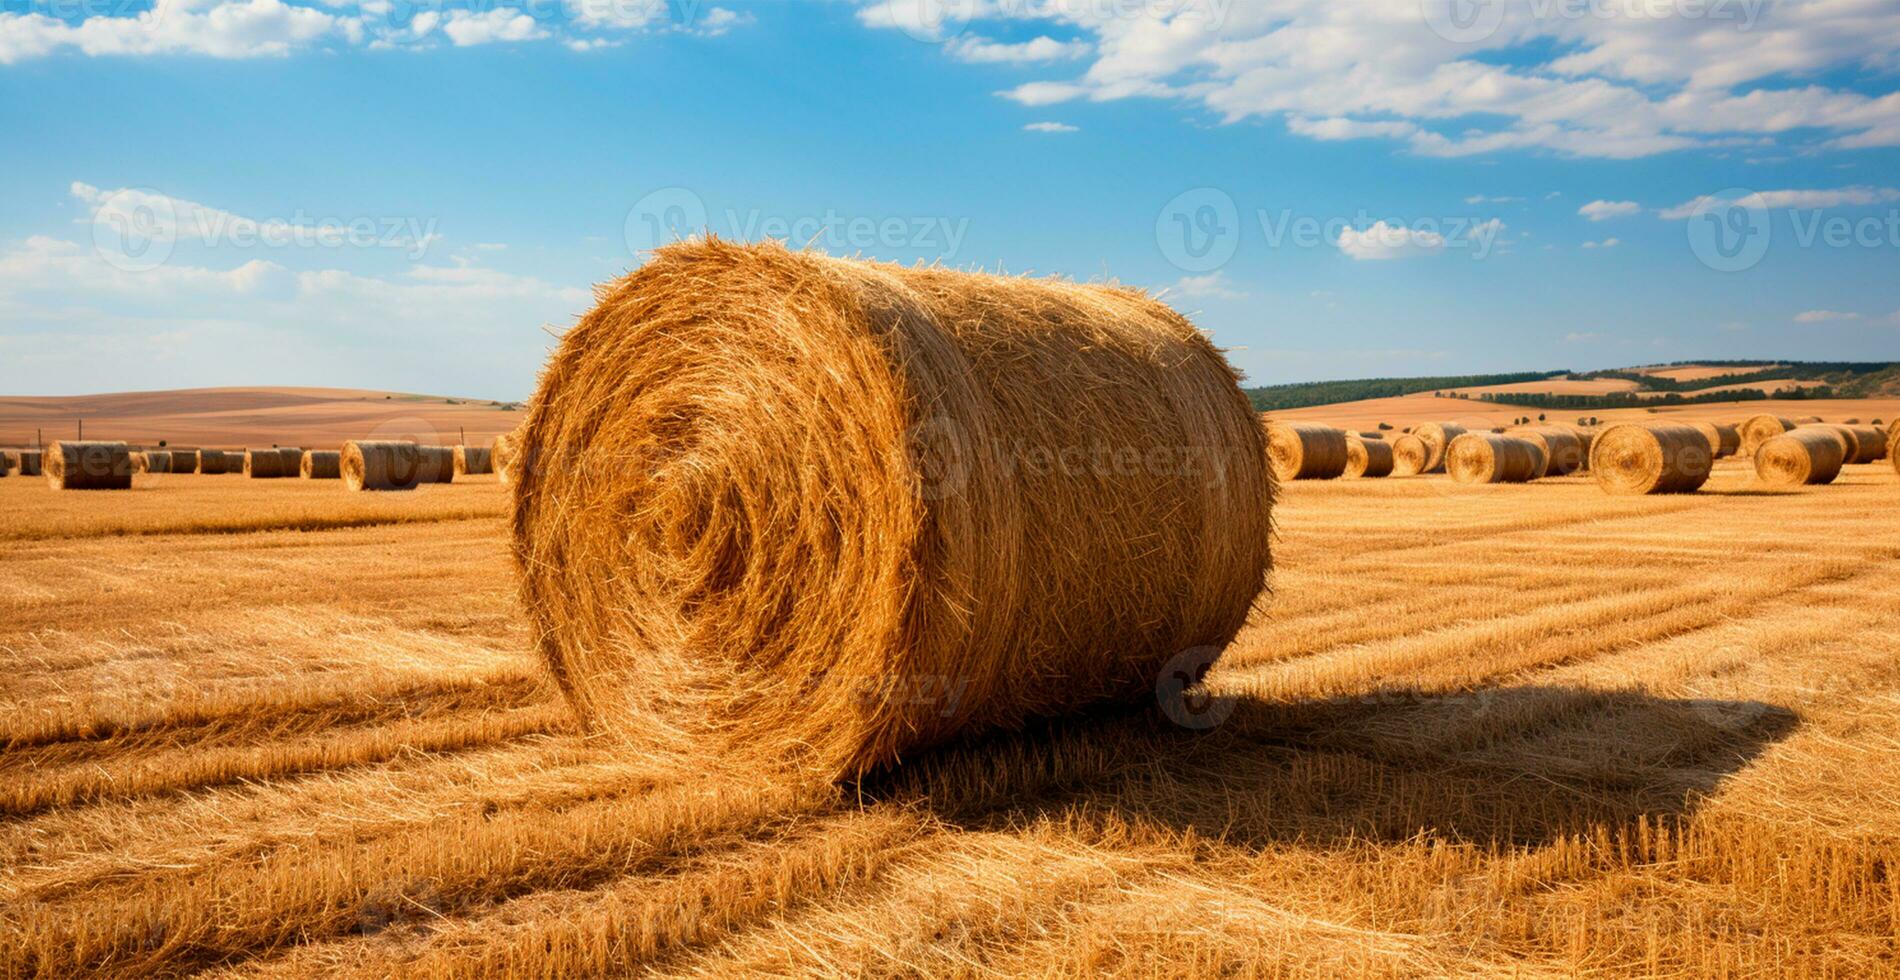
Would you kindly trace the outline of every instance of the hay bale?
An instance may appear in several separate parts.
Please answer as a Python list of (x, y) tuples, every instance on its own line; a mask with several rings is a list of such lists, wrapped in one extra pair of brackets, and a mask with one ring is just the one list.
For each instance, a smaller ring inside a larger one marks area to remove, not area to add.
[(1270, 421), (1265, 423), (1268, 459), (1278, 480), (1330, 479), (1342, 476), (1347, 464), (1347, 437), (1344, 431), (1327, 425), (1312, 423), (1291, 423)]
[(1859, 443), (1858, 436), (1851, 428), (1839, 425), (1822, 423), (1798, 425), (1796, 429), (1813, 429), (1826, 432), (1834, 437), (1842, 445), (1843, 465), (1852, 463), (1859, 453)]
[(1394, 470), (1393, 446), (1381, 440), (1350, 438), (1347, 444), (1347, 462), (1342, 475), (1348, 478), (1379, 478), (1389, 476)]
[(289, 478), (296, 477), (301, 471), (301, 465), (304, 452), (301, 448), (293, 447), (281, 447), (276, 450), (280, 457), (280, 472), (283, 477)]
[(1465, 433), (1454, 438), (1446, 452), (1445, 469), (1454, 480), (1460, 483), (1523, 483), (1539, 478), (1546, 470), (1548, 463), (1543, 445), (1528, 438), (1490, 433)]
[(166, 451), (151, 450), (133, 453), (132, 458), (134, 472), (152, 474), (166, 474), (171, 472), (171, 454)]
[(1361, 439), (1383, 441), (1384, 438), (1383, 433), (1376, 431), (1363, 431), (1348, 434)]
[(36, 476), (42, 474), (42, 453), (38, 451), (21, 450), (17, 455), (16, 466), (20, 476)]
[(203, 475), (220, 475), (227, 472), (227, 455), (223, 450), (201, 449), (197, 454), (199, 461), (199, 473)]
[(1397, 438), (1392, 444), (1394, 459), (1393, 474), (1403, 476), (1443, 472), (1443, 459), (1441, 454), (1434, 466), (1431, 447), (1426, 441), (1417, 435), (1408, 433)]
[(1845, 426), (1856, 439), (1858, 450), (1856, 456), (1850, 462), (1858, 465), (1876, 462), (1887, 458), (1889, 440), (1886, 433), (1875, 427), (1868, 425)]
[(419, 446), (418, 451), (422, 464), (422, 483), (451, 483), (456, 475), (454, 452), (452, 447), (442, 446)]
[(1698, 421), (1690, 424), (1704, 435), (1710, 445), (1713, 458), (1723, 458), (1734, 455), (1741, 449), (1742, 437), (1738, 426), (1717, 422)]
[(1426, 467), (1420, 472), (1437, 472), (1443, 469), (1445, 452), (1451, 440), (1464, 433), (1468, 430), (1463, 426), (1448, 422), (1440, 423), (1433, 422), (1419, 425), (1412, 432), (1426, 443), (1430, 451)]
[(339, 457), (340, 475), (347, 489), (353, 491), (400, 491), (413, 489), (422, 482), (433, 482), (433, 473), (425, 473), (426, 462), (420, 446), (406, 441), (352, 441), (345, 442)]
[(516, 429), (496, 436), (490, 448), (491, 466), (501, 484), (510, 485), (513, 478), (512, 472), (516, 462), (516, 452), (522, 435), (522, 426)]
[(1824, 419), (1818, 416), (1806, 416), (1794, 420), (1797, 425), (1802, 425), (1819, 424), (1824, 423)]
[(291, 474), (284, 470), (284, 457), (276, 448), (260, 448), (247, 450), (243, 455), (242, 471), (245, 476), (255, 479), (268, 479), (281, 478)]
[(17, 470), (17, 455), (10, 451), (0, 451), (0, 479)]
[(865, 772), (946, 740), (1108, 702), (1153, 702), (1158, 686), (1191, 681), (1238, 632), (1265, 583), (1274, 490), (1262, 428), (1223, 355), (1183, 317), (1137, 290), (834, 259), (781, 247), (693, 240), (661, 248), (640, 270), (602, 290), (602, 302), (565, 335), (543, 374), (519, 452), (541, 463), (515, 471), (514, 545), (524, 604), (552, 675), (590, 730), (630, 739), (645, 754), (781, 765), (832, 776)]
[(1570, 430), (1580, 442), (1581, 450), (1581, 461), (1578, 471), (1587, 471), (1590, 455), (1597, 433), (1595, 428), (1571, 428)]
[(46, 448), (42, 464), (46, 481), (55, 489), (127, 489), (131, 487), (134, 465), (132, 453), (125, 442), (83, 441), (55, 441)]
[(338, 479), (341, 475), (341, 453), (337, 451), (312, 450), (302, 453), (299, 469), (300, 476), (305, 479)]
[(1838, 433), (1824, 426), (1802, 426), (1764, 442), (1756, 451), (1755, 462), (1757, 475), (1764, 483), (1774, 486), (1822, 485), (1832, 482), (1838, 475), (1847, 457), (1847, 445)]
[(1761, 444), (1794, 428), (1796, 424), (1792, 419), (1768, 414), (1758, 414), (1745, 420), (1740, 427), (1741, 442), (1739, 454), (1752, 457)]
[(182, 450), (174, 448), (171, 451), (171, 472), (175, 474), (189, 474), (199, 472), (201, 464), (200, 451), (196, 450)]
[(1713, 457), (1707, 437), (1699, 430), (1689, 425), (1666, 423), (1625, 423), (1610, 426), (1595, 438), (1589, 467), (1599, 486), (1610, 494), (1654, 494), (1694, 492), (1708, 480), (1712, 467)]
[(492, 469), (490, 451), (486, 448), (458, 445), (453, 448), (452, 465), (454, 476), (491, 473)]
[(1585, 468), (1586, 459), (1584, 442), (1573, 429), (1560, 426), (1534, 426), (1510, 430), (1507, 435), (1536, 444), (1545, 457), (1547, 470), (1543, 475), (1559, 476), (1568, 475)]

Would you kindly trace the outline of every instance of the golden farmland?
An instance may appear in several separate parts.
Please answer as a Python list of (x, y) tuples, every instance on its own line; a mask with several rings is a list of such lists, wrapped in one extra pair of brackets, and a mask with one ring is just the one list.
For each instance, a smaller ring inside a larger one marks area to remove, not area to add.
[(1208, 728), (1179, 727), (1152, 709), (1102, 714), (931, 755), (860, 786), (794, 785), (655, 767), (577, 739), (560, 698), (544, 688), (516, 602), (504, 531), (505, 490), (487, 477), (383, 499), (319, 484), (222, 476), (141, 476), (130, 493), (53, 494), (40, 479), (0, 478), (0, 663), (0, 973), (411, 975), (662, 973), (1043, 974), (1895, 974), (1900, 915), (1900, 480), (1889, 463), (1849, 467), (1835, 485), (1769, 493), (1729, 459), (1699, 495), (1612, 499), (1583, 477), (1465, 488), (1440, 477), (1290, 484), (1277, 507), (1275, 594), (1215, 670)]

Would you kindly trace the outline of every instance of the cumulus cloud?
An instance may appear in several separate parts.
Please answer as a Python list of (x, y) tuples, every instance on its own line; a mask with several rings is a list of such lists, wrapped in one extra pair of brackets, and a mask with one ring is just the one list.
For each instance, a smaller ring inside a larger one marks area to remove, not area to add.
[(1614, 237), (1610, 237), (1599, 241), (1584, 241), (1581, 246), (1584, 249), (1605, 249), (1614, 248), (1621, 244), (1620, 239)]
[(975, 36), (960, 38), (949, 45), (949, 52), (959, 60), (975, 63), (1028, 63), (1072, 60), (1086, 56), (1093, 48), (1087, 41), (1059, 41), (1048, 36), (1039, 36), (1029, 41), (1017, 43), (1002, 43)]
[(1594, 200), (1579, 208), (1578, 213), (1594, 222), (1606, 221), (1613, 218), (1634, 215), (1641, 212), (1641, 205), (1633, 201), (1620, 201)]
[(1023, 127), (1024, 131), (1056, 134), (1080, 132), (1079, 127), (1064, 123), (1049, 121), (1028, 123)]
[(1163, 4), (1095, 4), (985, 0), (868, 0), (859, 7), (862, 23), (926, 38), (958, 38), (992, 24), (1053, 26), (1090, 44), (1086, 65), (1024, 82), (1003, 94), (1026, 105), (1043, 106), (1070, 100), (1171, 99), (1200, 106), (1225, 122), (1282, 116), (1294, 132), (1318, 139), (1401, 139), (1417, 154), (1448, 157), (1542, 149), (1572, 156), (1631, 158), (1697, 147), (1760, 146), (1783, 140), (1837, 148), (1900, 145), (1900, 95), (1864, 83), (1899, 68), (1900, 6), (1844, 0), (1759, 4), (1630, 4), (1558, 4), (1500, 0), (1497, 23), (1468, 35), (1442, 16), (1456, 0), (1341, 3), (1336, 0), (1180, 0)]
[(1846, 312), (1822, 309), (1799, 312), (1793, 319), (1795, 323), (1804, 324), (1815, 324), (1839, 321), (1858, 320), (1862, 316), (1857, 312)]
[(1443, 251), (1447, 245), (1444, 236), (1437, 232), (1390, 225), (1381, 220), (1362, 230), (1347, 228), (1340, 232), (1336, 245), (1347, 256), (1356, 260), (1387, 260), (1432, 255)]
[(457, 10), (450, 13), (441, 28), (455, 46), (462, 47), (501, 42), (518, 42), (540, 40), (550, 35), (530, 16), (513, 8), (497, 7), (478, 12)]
[(1702, 195), (1658, 212), (1659, 216), (1668, 220), (1679, 220), (1687, 218), (1706, 205), (1732, 205), (1737, 204), (1766, 209), (1811, 209), (1835, 207), (1867, 206), (1900, 201), (1900, 189), (1884, 187), (1854, 186), (1830, 189), (1777, 190), (1754, 192), (1744, 197), (1719, 198), (1714, 195)]

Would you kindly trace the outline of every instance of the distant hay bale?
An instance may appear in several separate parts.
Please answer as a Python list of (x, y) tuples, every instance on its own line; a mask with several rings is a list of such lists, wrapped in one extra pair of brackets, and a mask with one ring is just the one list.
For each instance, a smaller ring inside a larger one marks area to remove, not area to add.
[(200, 451), (196, 450), (182, 450), (174, 448), (171, 451), (171, 465), (170, 472), (176, 474), (189, 474), (199, 472), (201, 464)]
[(1849, 417), (1842, 420), (1840, 424), (1849, 425), (1861, 425), (1862, 423), (1858, 417)]
[(123, 442), (85, 441), (55, 441), (47, 447), (41, 464), (48, 484), (55, 489), (83, 490), (88, 489), (127, 489), (131, 487), (134, 464), (129, 446)]
[(9, 475), (18, 470), (17, 455), (10, 451), (0, 451), (0, 479)]
[(1713, 457), (1718, 459), (1735, 455), (1740, 450), (1742, 443), (1741, 434), (1737, 426), (1718, 422), (1698, 421), (1690, 424), (1704, 435), (1710, 444)]
[(16, 461), (16, 467), (20, 476), (36, 476), (42, 474), (42, 453), (38, 451), (21, 450), (18, 454)]
[(1765, 442), (1756, 450), (1755, 462), (1757, 475), (1763, 482), (1772, 486), (1826, 485), (1837, 477), (1846, 458), (1847, 448), (1840, 434), (1822, 426), (1802, 426)]
[(1392, 442), (1394, 461), (1393, 475), (1406, 476), (1443, 472), (1443, 456), (1439, 455), (1435, 466), (1430, 444), (1417, 435), (1408, 433), (1399, 437)]
[(1591, 427), (1574, 427), (1569, 429), (1579, 441), (1581, 448), (1581, 461), (1578, 471), (1588, 471), (1589, 459), (1598, 430)]
[(1820, 424), (1826, 421), (1818, 416), (1806, 416), (1794, 420), (1797, 425)]
[(1445, 468), (1452, 479), (1460, 483), (1523, 483), (1539, 478), (1546, 468), (1545, 450), (1540, 443), (1513, 435), (1468, 432), (1455, 437), (1446, 451)]
[(1593, 444), (1590, 469), (1600, 487), (1610, 494), (1657, 494), (1694, 492), (1707, 482), (1712, 468), (1713, 457), (1708, 439), (1700, 430), (1688, 425), (1665, 423), (1624, 423), (1610, 426), (1598, 434)]
[(301, 471), (301, 463), (304, 452), (301, 448), (293, 447), (281, 447), (276, 450), (281, 460), (280, 469), (281, 475), (287, 478), (296, 477)]
[(1265, 426), (1268, 458), (1278, 480), (1334, 479), (1342, 475), (1347, 465), (1347, 439), (1345, 431), (1326, 425), (1313, 423), (1268, 421)]
[(201, 449), (197, 454), (199, 461), (199, 467), (198, 472), (203, 475), (219, 475), (227, 472), (227, 455), (223, 450)]
[(1436, 472), (1443, 469), (1445, 453), (1450, 441), (1468, 430), (1465, 427), (1454, 423), (1444, 422), (1431, 422), (1418, 425), (1412, 432), (1426, 443), (1430, 451), (1426, 466), (1422, 472)]
[(1354, 438), (1347, 441), (1347, 462), (1342, 475), (1349, 478), (1381, 478), (1392, 474), (1394, 467), (1394, 446), (1381, 440)]
[(292, 474), (284, 470), (284, 456), (274, 448), (253, 448), (243, 453), (242, 470), (245, 476), (255, 479), (271, 479), (285, 477)]
[(513, 480), (513, 471), (516, 464), (516, 455), (522, 432), (521, 426), (516, 429), (496, 436), (490, 448), (491, 466), (502, 485), (510, 485)]
[(1857, 452), (1855, 458), (1850, 461), (1855, 464), (1866, 464), (1880, 461), (1888, 457), (1888, 437), (1886, 433), (1872, 425), (1853, 425), (1844, 427), (1854, 435), (1857, 443)]
[(131, 457), (135, 473), (160, 474), (166, 474), (171, 472), (171, 454), (166, 451), (152, 451), (134, 452)]
[(1349, 434), (1365, 440), (1374, 440), (1383, 441), (1384, 437), (1383, 433), (1378, 431), (1362, 431)]
[(1794, 428), (1797, 422), (1787, 418), (1768, 414), (1759, 414), (1746, 419), (1739, 428), (1741, 440), (1739, 453), (1744, 456), (1752, 456), (1761, 444)]
[(492, 469), (490, 450), (485, 448), (458, 445), (453, 448), (452, 462), (454, 474), (458, 476), (491, 473)]
[(422, 464), (422, 483), (452, 483), (456, 474), (454, 452), (452, 447), (444, 446), (419, 446), (418, 451)]
[(404, 441), (352, 441), (345, 442), (339, 457), (340, 475), (347, 489), (353, 491), (400, 491), (414, 489), (420, 482), (434, 482), (425, 478), (425, 461), (420, 447), (413, 443)]
[(338, 479), (341, 475), (341, 455), (340, 451), (312, 450), (303, 453), (300, 462), (299, 472), (301, 477), (307, 479)]
[(1561, 426), (1533, 426), (1510, 430), (1507, 435), (1535, 443), (1544, 454), (1547, 468), (1543, 475), (1558, 476), (1568, 475), (1584, 469), (1587, 460), (1585, 444), (1574, 429)]
[(826, 258), (814, 253), (697, 239), (659, 249), (638, 271), (603, 289), (600, 304), (566, 332), (544, 371), (519, 451), (512, 524), (522, 603), (552, 676), (592, 732), (633, 740), (643, 753), (783, 766), (832, 777), (865, 773), (953, 739), (1110, 703), (1155, 702), (1158, 685), (1189, 683), (1245, 623), (1269, 567), (1273, 486), (1263, 429), (1223, 355), (1187, 319), (1135, 289)]

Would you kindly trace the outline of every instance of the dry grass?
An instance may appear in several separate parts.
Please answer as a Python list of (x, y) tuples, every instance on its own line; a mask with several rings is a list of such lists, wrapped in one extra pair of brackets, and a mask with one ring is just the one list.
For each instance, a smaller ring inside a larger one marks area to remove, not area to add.
[[(1149, 709), (1096, 715), (942, 751), (858, 786), (791, 784), (670, 770), (578, 738), (540, 676), (527, 629), (516, 615), (497, 489), (478, 482), (377, 498), (291, 481), (142, 476), (129, 494), (59, 494), (39, 480), (0, 480), (11, 548), (0, 579), (0, 803), (0, 974), (369, 976), (854, 974), (865, 975), (1896, 975), (1900, 964), (1900, 529), (1889, 518), (1897, 479), (1888, 464), (1848, 466), (1833, 485), (1769, 493), (1740, 459), (1722, 461), (1697, 495), (1609, 497), (1582, 475), (1523, 485), (1459, 485), (1446, 478), (1300, 482), (1282, 489), (1274, 598), (1210, 677), (1212, 727), (1184, 729)], [(1429, 530), (1393, 515), (1430, 513)]]

